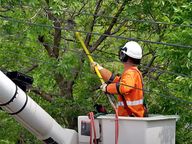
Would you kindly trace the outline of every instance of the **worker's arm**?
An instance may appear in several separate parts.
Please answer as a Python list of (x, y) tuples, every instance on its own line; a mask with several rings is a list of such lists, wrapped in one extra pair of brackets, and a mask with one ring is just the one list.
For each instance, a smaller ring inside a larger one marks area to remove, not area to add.
[(125, 72), (127, 73), (123, 74), (120, 82), (116, 87), (118, 88), (116, 89), (120, 91), (118, 92), (123, 95), (128, 93), (132, 90), (135, 89), (135, 82), (134, 73), (132, 72)]
[(128, 73), (124, 74), (123, 74), (120, 81), (118, 82), (112, 83), (107, 85), (106, 88), (106, 92), (112, 94), (123, 94), (121, 95), (128, 93), (129, 93), (130, 90), (134, 89), (135, 85), (135, 82), (132, 74)]
[(102, 77), (106, 83), (110, 83), (118, 81), (120, 77), (113, 74), (112, 72), (98, 64), (99, 63), (94, 62), (90, 64), (92, 65), (91, 66), (93, 70), (96, 65), (97, 65), (99, 71)]
[(112, 72), (105, 68), (103, 68), (99, 70), (100, 73), (105, 82), (107, 82), (110, 78), (112, 76)]

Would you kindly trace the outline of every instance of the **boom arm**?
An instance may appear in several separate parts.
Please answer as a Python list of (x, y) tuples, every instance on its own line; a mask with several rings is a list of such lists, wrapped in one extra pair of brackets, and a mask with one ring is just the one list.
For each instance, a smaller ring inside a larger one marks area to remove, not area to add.
[(75, 130), (67, 129), (63, 129), (54, 119), (35, 102), (21, 89), (7, 77), (4, 73), (0, 71), (0, 107), (11, 115), (23, 126), (33, 134), (40, 140), (45, 142), (47, 144), (77, 144), (77, 133)]

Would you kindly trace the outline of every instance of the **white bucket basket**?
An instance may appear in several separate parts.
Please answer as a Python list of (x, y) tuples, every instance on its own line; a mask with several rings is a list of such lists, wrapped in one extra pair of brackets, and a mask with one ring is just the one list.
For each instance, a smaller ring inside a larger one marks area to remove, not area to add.
[[(149, 115), (149, 117), (142, 118), (132, 117), (119, 117), (119, 133), (118, 144), (175, 144), (176, 119), (177, 121), (178, 117), (179, 116), (173, 116), (153, 115)], [(100, 129), (96, 131), (101, 133), (99, 135), (100, 137), (99, 139), (100, 143), (98, 144), (115, 144), (115, 119), (114, 115), (104, 115), (106, 116), (101, 116), (97, 118), (97, 121), (99, 121), (99, 128), (98, 126), (96, 127)], [(90, 141), (85, 142), (84, 140), (82, 144), (88, 144), (89, 142)], [(86, 116), (80, 116), (79, 119), (80, 120)], [(83, 138), (79, 134), (79, 138)], [(89, 140), (89, 137), (85, 139)], [(78, 141), (82, 143), (81, 142), (82, 139)]]

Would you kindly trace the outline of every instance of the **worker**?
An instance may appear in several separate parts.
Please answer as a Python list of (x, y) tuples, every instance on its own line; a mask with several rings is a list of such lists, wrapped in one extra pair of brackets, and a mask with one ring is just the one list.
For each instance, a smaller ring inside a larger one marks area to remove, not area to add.
[(124, 66), (124, 70), (122, 74), (119, 76), (120, 75), (115, 75), (110, 71), (107, 69), (102, 67), (102, 66), (95, 62), (92, 63), (91, 66), (93, 68), (97, 65), (99, 71), (100, 71), (102, 78), (106, 81), (100, 87), (103, 92), (110, 94), (118, 94), (118, 112), (119, 116), (126, 116), (141, 117), (145, 117), (146, 115), (146, 109), (143, 103), (144, 96), (143, 88), (142, 75), (140, 71), (138, 70), (137, 65), (139, 65), (142, 57), (142, 49), (140, 45), (136, 42), (132, 41), (128, 41), (119, 51), (119, 58), (121, 62), (122, 62)]

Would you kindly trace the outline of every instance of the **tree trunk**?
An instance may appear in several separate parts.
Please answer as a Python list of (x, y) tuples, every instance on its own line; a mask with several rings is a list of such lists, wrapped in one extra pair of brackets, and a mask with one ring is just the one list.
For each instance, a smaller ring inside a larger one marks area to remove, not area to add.
[(64, 98), (71, 99), (73, 98), (72, 94), (72, 90), (73, 82), (71, 80), (67, 80), (62, 74), (56, 74), (55, 79), (60, 90), (60, 95), (64, 97)]

